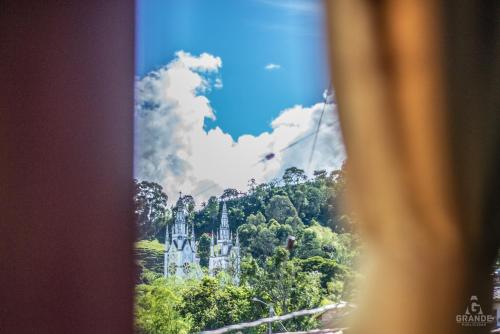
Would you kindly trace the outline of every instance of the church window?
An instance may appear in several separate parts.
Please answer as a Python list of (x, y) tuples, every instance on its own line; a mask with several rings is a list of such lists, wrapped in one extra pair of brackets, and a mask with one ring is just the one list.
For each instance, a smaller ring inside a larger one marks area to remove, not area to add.
[(175, 275), (176, 271), (176, 265), (173, 263), (171, 263), (168, 267), (168, 271), (170, 275)]
[(184, 274), (189, 274), (190, 270), (191, 270), (191, 266), (190, 263), (186, 262), (185, 264), (184, 262), (183, 269)]

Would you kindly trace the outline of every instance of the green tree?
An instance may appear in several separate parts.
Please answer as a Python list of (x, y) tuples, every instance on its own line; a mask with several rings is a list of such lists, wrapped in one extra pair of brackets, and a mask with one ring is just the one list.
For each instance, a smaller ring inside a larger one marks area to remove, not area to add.
[(215, 223), (217, 219), (219, 210), (219, 205), (217, 197), (213, 196), (211, 196), (208, 200), (207, 204), (205, 208), (208, 218), (210, 222)]
[(282, 178), (286, 185), (287, 184), (296, 184), (300, 182), (304, 181), (308, 178), (307, 177), (304, 171), (304, 170), (294, 167), (291, 167), (286, 169), (284, 174)]
[(216, 196), (211, 196), (208, 200), (205, 206), (200, 210), (194, 213), (193, 217), (196, 228), (198, 233), (211, 232), (216, 229), (219, 212), (219, 202)]
[[(281, 247), (277, 247), (272, 257), (268, 258), (263, 267), (259, 269), (249, 281), (253, 287), (258, 298), (266, 302), (273, 304), (277, 314), (284, 314), (299, 310), (317, 307), (320, 303), (322, 296), (322, 291), (320, 283), (320, 274), (313, 272), (302, 272), (299, 267), (289, 260), (289, 254), (287, 250)], [(317, 324), (311, 317), (300, 317), (284, 323), (288, 330), (301, 330), (314, 328)]]
[(294, 235), (293, 230), (291, 226), (287, 224), (281, 224), (276, 227), (272, 229), (273, 232), (281, 245), (284, 245), (288, 237)]
[(294, 232), (295, 233), (298, 231), (303, 229), (304, 227), (304, 225), (299, 217), (289, 217), (285, 220), (285, 224), (290, 226)]
[(317, 219), (320, 213), (321, 208), (324, 203), (325, 197), (321, 190), (313, 186), (308, 186), (305, 195), (306, 195), (307, 203), (303, 209), (304, 217), (306, 224), (313, 219)]
[(327, 288), (327, 284), (333, 280), (338, 279), (337, 275), (343, 274), (344, 268), (338, 265), (336, 261), (332, 259), (328, 259), (318, 256), (314, 256), (306, 259), (301, 259), (296, 262), (300, 267), (302, 271), (307, 272), (316, 272), (321, 273), (321, 284), (323, 288)]
[(236, 228), (243, 224), (244, 224), (246, 219), (245, 214), (241, 207), (234, 205), (228, 209), (228, 217), (231, 222), (232, 226)]
[(314, 176), (316, 181), (323, 181), (327, 179), (327, 171), (325, 170), (315, 170), (313, 173)]
[(142, 181), (140, 182), (134, 179), (134, 195), (133, 199), (135, 208), (134, 211), (138, 228), (139, 236), (139, 240), (146, 239), (153, 239), (165, 224), (165, 214), (167, 207), (168, 196), (163, 191), (162, 186), (154, 182)]
[(182, 200), (184, 207), (187, 211), (188, 213), (192, 213), (194, 210), (196, 206), (195, 200), (194, 200), (193, 196), (189, 195), (184, 195), (182, 198)]
[(252, 310), (250, 302), (251, 294), (250, 290), (246, 286), (239, 287), (228, 284), (223, 285), (219, 283), (217, 279), (213, 277), (204, 277), (199, 283), (190, 289), (185, 291), (183, 295), (182, 314), (186, 317), (193, 319), (192, 331), (195, 332), (207, 329), (213, 329), (240, 322), (249, 320), (252, 314)]
[(330, 228), (322, 226), (318, 224), (314, 224), (304, 230), (310, 232), (314, 232), (322, 250), (332, 249), (329, 257), (335, 260), (339, 264), (349, 267), (354, 267), (359, 253), (359, 240), (355, 235), (348, 233), (335, 233)]
[(260, 225), (257, 230), (257, 232), (250, 245), (250, 251), (253, 257), (262, 260), (266, 257), (271, 256), (273, 253), (275, 248), (279, 242), (272, 230), (265, 226)]
[(289, 197), (297, 211), (298, 215), (301, 217), (303, 216), (302, 212), (302, 208), (308, 205), (306, 194), (303, 191), (299, 189), (295, 189), (295, 190), (290, 192)]
[(248, 184), (248, 190), (249, 194), (251, 194), (256, 191), (258, 185), (255, 179), (256, 178), (253, 178), (249, 180), (247, 186)]
[(315, 256), (322, 256), (326, 253), (323, 252), (321, 243), (315, 232), (315, 231), (309, 229), (305, 229), (303, 234), (299, 241), (297, 251), (296, 253), (299, 258), (307, 258)]
[(222, 195), (221, 196), (221, 200), (226, 201), (235, 199), (239, 197), (240, 196), (240, 192), (236, 189), (232, 188), (229, 188), (224, 190)]
[(279, 223), (284, 223), (288, 217), (297, 217), (297, 211), (288, 197), (283, 195), (274, 195), (271, 199), (266, 207), (266, 215), (268, 219), (276, 219)]
[(261, 224), (265, 224), (266, 223), (266, 219), (264, 215), (260, 212), (256, 213), (258, 214), (251, 214), (246, 218), (246, 222), (247, 224), (251, 224), (257, 226)]
[(164, 279), (157, 279), (151, 285), (141, 284), (136, 287), (135, 327), (137, 333), (144, 334), (187, 334), (191, 332), (191, 322), (189, 317), (182, 317), (177, 309), (181, 300), (179, 294), (173, 289), (169, 287)]
[(205, 234), (202, 234), (199, 240), (198, 247), (198, 252), (200, 260), (200, 266), (207, 268), (209, 264), (211, 240), (210, 236), (208, 234), (204, 233)]
[(239, 236), (241, 245), (245, 253), (248, 247), (251, 245), (257, 234), (257, 228), (255, 225), (251, 224), (242, 224), (238, 229)]
[(257, 260), (250, 255), (247, 255), (242, 258), (241, 265), (241, 271), (243, 280), (242, 281), (247, 284), (250, 279), (250, 281), (254, 278), (255, 278), (257, 273), (260, 269)]

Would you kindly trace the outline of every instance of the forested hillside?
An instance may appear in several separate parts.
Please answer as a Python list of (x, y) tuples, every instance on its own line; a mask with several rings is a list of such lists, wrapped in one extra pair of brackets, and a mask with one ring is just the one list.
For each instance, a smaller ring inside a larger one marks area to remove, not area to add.
[[(354, 266), (359, 246), (353, 230), (351, 215), (341, 213), (339, 205), (345, 186), (343, 169), (331, 172), (317, 171), (312, 179), (308, 179), (302, 170), (289, 167), (281, 179), (260, 185), (251, 179), (246, 193), (241, 193), (234, 189), (226, 189), (219, 198), (210, 197), (206, 203), (197, 204), (190, 195), (184, 195), (182, 199), (188, 211), (188, 221), (195, 225), (201, 267), (207, 267), (211, 233), (219, 228), (221, 210), (220, 199), (227, 202), (230, 227), (235, 234), (238, 230), (242, 249), (242, 274), (240, 286), (233, 286), (222, 272), (215, 278), (207, 276), (200, 280), (184, 281), (162, 278), (162, 249), (165, 236), (165, 226), (172, 223), (176, 210), (168, 204), (175, 203), (178, 199), (168, 199), (159, 185), (147, 181), (136, 182), (136, 211), (141, 240), (137, 245), (138, 263), (142, 270), (138, 292), (136, 312), (138, 331), (144, 333), (185, 333), (221, 327), (228, 324), (257, 319), (267, 314), (267, 309), (251, 299), (255, 297), (272, 304), (279, 315), (343, 299), (350, 299), (353, 292), (351, 284), (355, 275)], [(315, 318), (302, 318), (288, 321), (285, 325), (289, 329), (307, 329), (315, 326)], [(247, 333), (261, 333), (264, 329), (258, 328)]]

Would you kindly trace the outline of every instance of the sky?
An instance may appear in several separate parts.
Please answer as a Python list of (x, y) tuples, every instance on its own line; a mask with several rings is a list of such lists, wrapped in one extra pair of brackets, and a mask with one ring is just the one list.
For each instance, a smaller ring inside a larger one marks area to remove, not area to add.
[[(137, 5), (136, 45), (135, 178), (159, 182), (171, 198), (180, 191), (194, 195), (199, 202), (230, 187), (245, 191), (248, 180), (254, 178), (259, 182), (265, 182), (281, 176), (286, 167), (296, 166), (305, 169), (310, 175), (315, 168), (331, 170), (339, 167), (344, 159), (344, 154), (332, 92), (325, 93), (330, 83), (324, 32), (324, 19), (320, 0), (190, 0), (174, 1), (138, 0)], [(309, 136), (316, 128), (323, 109), (325, 113), (319, 133), (313, 161), (308, 163), (314, 136)], [(261, 161), (264, 156), (272, 152), (276, 156), (268, 161)], [(282, 150), (304, 137), (309, 138), (287, 149)], [(322, 104), (326, 96), (327, 105)]]

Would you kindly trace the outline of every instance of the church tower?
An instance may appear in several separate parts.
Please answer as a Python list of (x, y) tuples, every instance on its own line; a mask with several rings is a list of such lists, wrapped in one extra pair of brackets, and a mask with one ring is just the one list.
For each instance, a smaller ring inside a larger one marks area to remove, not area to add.
[(193, 225), (191, 225), (191, 232), (189, 235), (188, 226), (186, 219), (186, 211), (183, 202), (182, 197), (180, 196), (176, 206), (177, 210), (171, 236), (170, 238), (168, 225), (166, 230), (164, 268), (164, 277), (175, 276), (184, 278), (199, 274), (199, 258), (197, 252), (196, 242)]
[(235, 243), (233, 243), (233, 237), (230, 231), (229, 222), (226, 203), (224, 201), (222, 210), (220, 227), (217, 233), (217, 243), (215, 246), (213, 234), (211, 240), (209, 264), (209, 276), (216, 276), (221, 271), (227, 272), (232, 278), (234, 284), (239, 285), (240, 277), (240, 253), (239, 236), (237, 233)]

